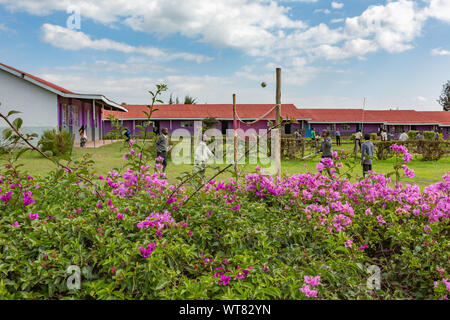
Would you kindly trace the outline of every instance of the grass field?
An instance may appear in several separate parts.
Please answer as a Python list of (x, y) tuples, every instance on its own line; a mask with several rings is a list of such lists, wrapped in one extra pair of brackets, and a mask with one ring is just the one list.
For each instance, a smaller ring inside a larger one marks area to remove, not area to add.
[[(79, 158), (85, 153), (89, 153), (95, 161), (95, 169), (97, 174), (104, 174), (114, 168), (119, 168), (125, 165), (126, 161), (122, 159), (125, 149), (122, 143), (118, 142), (100, 147), (96, 149), (85, 149), (75, 148), (72, 154), (74, 158)], [(408, 166), (415, 171), (416, 175), (413, 179), (404, 178), (401, 182), (408, 183), (414, 183), (424, 186), (441, 180), (441, 178), (446, 172), (450, 171), (450, 157), (443, 158), (438, 161), (426, 162), (414, 157)], [(44, 175), (55, 168), (54, 164), (35, 152), (27, 152), (21, 158), (19, 162), (24, 164), (24, 169), (33, 175)], [(282, 162), (282, 174), (290, 174), (310, 172), (316, 172), (315, 166), (319, 160), (319, 155), (314, 158), (310, 158), (306, 160), (287, 160)], [(192, 165), (175, 165), (169, 161), (167, 169), (167, 174), (170, 182), (176, 182), (176, 177), (182, 173), (193, 169)], [(373, 169), (379, 173), (387, 173), (392, 171), (393, 158), (389, 160), (381, 161), (374, 160)], [(254, 164), (240, 165), (240, 170), (244, 173), (253, 172), (255, 168)], [(350, 152), (352, 144), (344, 144), (340, 147), (334, 146), (334, 150), (344, 149)], [(353, 171), (353, 176), (359, 176), (362, 174), (360, 166)], [(220, 180), (229, 177), (230, 173), (225, 173), (217, 178)], [(6, 155), (0, 156), (0, 164), (4, 164)], [(206, 176), (211, 176), (214, 172), (208, 168)]]

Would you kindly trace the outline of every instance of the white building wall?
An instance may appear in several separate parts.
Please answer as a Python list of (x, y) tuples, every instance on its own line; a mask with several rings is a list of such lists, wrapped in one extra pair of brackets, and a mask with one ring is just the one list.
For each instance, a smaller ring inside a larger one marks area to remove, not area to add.
[[(5, 71), (0, 70), (0, 109), (3, 114), (7, 113), (11, 110), (16, 110), (21, 112), (20, 114), (11, 116), (11, 120), (21, 116), (23, 123), (22, 128), (27, 132), (33, 132), (41, 135), (44, 130), (57, 128), (57, 95), (33, 84), (25, 80), (15, 76)], [(2, 130), (8, 125), (0, 118), (0, 130)]]

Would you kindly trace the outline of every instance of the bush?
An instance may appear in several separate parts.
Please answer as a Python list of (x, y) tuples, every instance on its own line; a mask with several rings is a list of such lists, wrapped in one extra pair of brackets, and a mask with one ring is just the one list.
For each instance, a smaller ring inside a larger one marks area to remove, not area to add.
[[(409, 185), (392, 188), (384, 175), (377, 175), (360, 182), (337, 180), (311, 173), (286, 176), (279, 181), (258, 171), (238, 181), (232, 180), (212, 183), (182, 206), (192, 191), (188, 189), (173, 193), (173, 188), (150, 169), (139, 172), (126, 169), (95, 178), (95, 187), (79, 182), (78, 174), (90, 175), (89, 162), (84, 160), (78, 170), (53, 172), (45, 179), (16, 174), (17, 167), (10, 167), (0, 171), (0, 188), (13, 191), (0, 202), (0, 251), (2, 259), (0, 266), (0, 296), (5, 299), (298, 299), (310, 299), (300, 290), (305, 284), (304, 276), (319, 276), (321, 285), (314, 287), (320, 299), (441, 299), (447, 291), (442, 280), (448, 278), (448, 270), (437, 272), (448, 265), (449, 215), (445, 208), (447, 193), (450, 189), (450, 175), (444, 176), (445, 181), (421, 190), (418, 186)], [(383, 272), (381, 288), (372, 293), (366, 287), (369, 265), (377, 265)], [(81, 272), (80, 290), (68, 290), (68, 266), (77, 266)], [(11, 189), (9, 185), (21, 185), (21, 190)], [(101, 190), (101, 197), (96, 194), (95, 189)], [(129, 160), (138, 159), (135, 153)], [(435, 289), (434, 280), (439, 282)]]
[(376, 133), (371, 133), (370, 136), (371, 140), (376, 140), (374, 141), (378, 140), (378, 134)]
[(106, 140), (117, 140), (122, 137), (119, 137), (117, 133), (117, 132), (111, 131), (107, 133), (104, 138)]
[(435, 132), (433, 131), (425, 131), (423, 132), (425, 139), (430, 140), (436, 139), (435, 138)]
[(415, 130), (411, 130), (407, 133), (408, 135), (408, 139), (411, 140), (416, 140), (416, 137), (419, 131)]
[(54, 129), (45, 131), (41, 137), (40, 141), (38, 143), (40, 150), (45, 153), (49, 153), (53, 156), (57, 156), (68, 155), (72, 153), (73, 144), (74, 142), (72, 137), (70, 133), (64, 130), (58, 131)]

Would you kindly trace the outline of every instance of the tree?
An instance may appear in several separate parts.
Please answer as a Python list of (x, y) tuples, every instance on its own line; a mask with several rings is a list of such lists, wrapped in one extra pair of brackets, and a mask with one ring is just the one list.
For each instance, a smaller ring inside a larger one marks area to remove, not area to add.
[(192, 97), (187, 95), (186, 97), (185, 95), (185, 100), (184, 104), (196, 104), (196, 99)]
[(179, 99), (180, 98), (176, 97), (176, 102), (174, 103), (178, 105), (179, 103), (180, 105)]
[(443, 107), (444, 111), (450, 111), (450, 81), (447, 81), (447, 83), (443, 85), (443, 89), (441, 94), (438, 100), (437, 100), (442, 107)]
[(170, 96), (168, 104), (171, 105), (174, 103), (173, 98), (173, 93), (171, 93)]

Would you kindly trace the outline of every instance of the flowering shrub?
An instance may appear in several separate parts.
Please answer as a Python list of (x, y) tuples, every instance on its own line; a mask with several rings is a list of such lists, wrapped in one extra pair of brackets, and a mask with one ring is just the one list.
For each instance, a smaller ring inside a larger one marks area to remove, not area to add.
[[(450, 200), (450, 172), (443, 176), (443, 181), (426, 187), (422, 192), (417, 185), (392, 184), (390, 177), (372, 172), (367, 178), (353, 182), (337, 175), (342, 164), (336, 162), (345, 155), (334, 153), (334, 159), (323, 159), (317, 173), (287, 175), (281, 178), (266, 175), (260, 168), (244, 177), (234, 177), (226, 181), (210, 181), (197, 192), (168, 184), (163, 173), (155, 173), (143, 142), (139, 146), (132, 139), (125, 154), (129, 165), (97, 177), (92, 169), (93, 161), (86, 157), (66, 167), (56, 162), (59, 168), (44, 177), (34, 177), (24, 172), (16, 161), (10, 160), (0, 171), (0, 297), (7, 299), (447, 299), (450, 285), (448, 267)], [(71, 265), (80, 267), (80, 289), (69, 289), (67, 282)], [(408, 150), (394, 146), (398, 159), (394, 169), (399, 173), (410, 159)], [(375, 265), (381, 270), (380, 288), (368, 287), (369, 271)]]
[[(443, 176), (443, 181), (427, 187), (422, 191), (415, 185), (390, 185), (390, 178), (374, 174), (356, 183), (312, 173), (273, 178), (260, 169), (240, 180), (212, 181), (190, 201), (185, 203), (190, 190), (177, 189), (145, 166), (139, 170), (112, 171), (106, 176), (93, 177), (90, 161), (86, 160), (73, 171), (56, 171), (43, 178), (29, 176), (11, 162), (0, 172), (0, 255), (0, 296), (8, 298), (45, 298), (180, 299), (205, 298), (272, 299), (389, 299), (394, 298), (445, 299), (448, 293), (448, 246), (450, 173)], [(382, 271), (381, 289), (369, 290), (366, 285), (368, 265), (378, 265)], [(80, 290), (68, 290), (66, 269), (71, 265), (78, 265), (82, 270)], [(94, 185), (84, 184), (75, 173), (94, 179)]]

